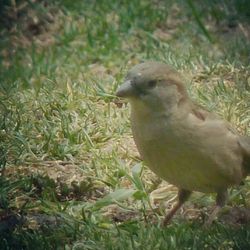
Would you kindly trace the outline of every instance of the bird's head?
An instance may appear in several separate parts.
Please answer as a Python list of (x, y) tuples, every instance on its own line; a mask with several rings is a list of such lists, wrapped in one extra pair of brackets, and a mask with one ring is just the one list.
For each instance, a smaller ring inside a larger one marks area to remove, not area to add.
[(163, 63), (153, 61), (149, 61), (137, 65), (132, 68), (128, 73), (123, 84), (119, 87), (116, 93), (117, 97), (127, 98), (132, 105), (144, 104), (143, 106), (151, 107), (153, 109), (157, 108), (158, 109), (169, 109), (171, 106), (176, 105), (180, 102), (187, 99), (187, 93), (185, 88), (182, 82), (183, 81), (181, 75), (175, 70), (169, 66)]

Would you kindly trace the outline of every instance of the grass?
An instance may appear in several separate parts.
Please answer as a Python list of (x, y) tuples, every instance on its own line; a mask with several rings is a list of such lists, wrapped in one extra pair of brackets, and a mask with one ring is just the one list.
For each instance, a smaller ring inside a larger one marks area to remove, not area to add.
[[(29, 2), (21, 8), (22, 1), (16, 1), (16, 6), (10, 5), (2, 14), (9, 18), (2, 20), (0, 46), (1, 51), (0, 84), (0, 165), (1, 169), (0, 212), (1, 249), (66, 249), (246, 249), (250, 246), (249, 226), (246, 219), (241, 222), (219, 220), (207, 230), (200, 229), (202, 222), (214, 202), (213, 195), (195, 194), (167, 229), (162, 229), (159, 224), (164, 211), (163, 199), (150, 193), (155, 189), (172, 205), (177, 190), (171, 186), (163, 183), (144, 166), (140, 164), (140, 160), (132, 139), (129, 121), (129, 107), (115, 98), (114, 93), (129, 68), (142, 60), (154, 59), (173, 65), (186, 77), (188, 90), (194, 100), (232, 123), (241, 134), (250, 134), (249, 79), (249, 10), (247, 1), (191, 1), (110, 1), (73, 1), (62, 0), (50, 2)], [(241, 208), (250, 205), (249, 180), (244, 186), (230, 191), (230, 202), (226, 209), (236, 206)], [(156, 201), (156, 207), (150, 201), (153, 197)]]

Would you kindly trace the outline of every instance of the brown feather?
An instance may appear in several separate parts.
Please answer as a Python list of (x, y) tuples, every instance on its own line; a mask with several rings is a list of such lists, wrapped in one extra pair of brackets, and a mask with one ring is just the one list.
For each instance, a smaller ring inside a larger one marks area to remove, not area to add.
[(247, 173), (248, 176), (250, 173), (250, 137), (245, 136), (241, 136), (239, 139), (239, 144), (242, 150), (243, 156), (243, 165), (244, 169)]

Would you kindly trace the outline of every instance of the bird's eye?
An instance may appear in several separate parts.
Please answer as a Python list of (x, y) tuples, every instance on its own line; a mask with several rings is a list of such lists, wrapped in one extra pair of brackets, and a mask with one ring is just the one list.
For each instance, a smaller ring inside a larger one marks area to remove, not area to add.
[(156, 86), (157, 82), (157, 80), (150, 80), (148, 83), (148, 87), (150, 88), (154, 88)]

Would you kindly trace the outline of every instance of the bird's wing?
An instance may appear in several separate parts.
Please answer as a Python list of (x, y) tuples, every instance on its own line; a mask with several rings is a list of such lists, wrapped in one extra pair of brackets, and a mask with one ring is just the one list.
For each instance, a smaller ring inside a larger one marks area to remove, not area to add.
[(250, 174), (250, 137), (246, 136), (240, 136), (239, 139), (239, 144), (242, 150), (243, 156), (243, 165), (245, 169), (246, 170), (248, 175)]
[[(197, 117), (195, 118), (197, 118), (202, 121), (211, 120), (221, 120), (222, 122), (222, 118), (218, 115), (205, 109), (205, 108), (199, 105), (195, 104), (194, 104), (191, 110), (191, 113)], [(238, 133), (234, 127), (227, 121), (224, 120), (224, 125), (227, 130), (236, 135), (238, 135)]]

